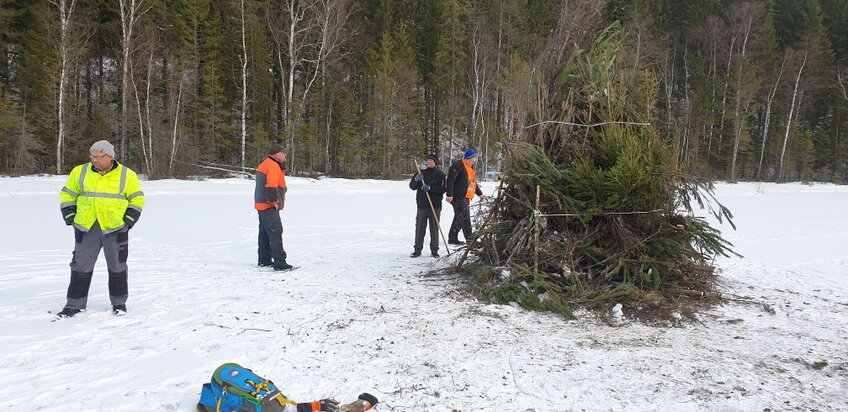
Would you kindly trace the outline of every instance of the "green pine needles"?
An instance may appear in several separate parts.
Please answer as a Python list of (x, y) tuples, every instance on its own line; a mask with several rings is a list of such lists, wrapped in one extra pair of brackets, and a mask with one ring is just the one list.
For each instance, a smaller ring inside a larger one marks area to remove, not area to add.
[(543, 116), (532, 126), (528, 127), (522, 141), (509, 144), (503, 179), (503, 189), (492, 211), (494, 221), (477, 233), (476, 253), (486, 265), (511, 267), (509, 278), (492, 282), (488, 294), (495, 302), (517, 302), (529, 309), (554, 311), (570, 317), (570, 306), (609, 308), (611, 304), (622, 303), (626, 308), (659, 309), (653, 313), (687, 312), (688, 304), (714, 300), (715, 273), (710, 261), (717, 255), (735, 255), (725, 238), (696, 213), (705, 208), (721, 220), (733, 218), (730, 212), (714, 198), (712, 183), (690, 177), (678, 171), (675, 143), (661, 137), (650, 124), (658, 82), (651, 71), (640, 69), (626, 45), (624, 32), (615, 24), (603, 32), (587, 50), (576, 49), (564, 67)]

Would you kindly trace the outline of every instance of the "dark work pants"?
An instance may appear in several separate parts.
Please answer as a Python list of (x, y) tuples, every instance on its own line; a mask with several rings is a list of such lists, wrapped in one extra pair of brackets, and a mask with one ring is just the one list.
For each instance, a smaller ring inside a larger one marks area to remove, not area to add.
[(420, 252), (423, 248), (423, 243), (426, 229), (429, 221), (430, 245), (431, 252), (437, 252), (439, 248), (439, 238), (437, 220), (440, 218), (441, 208), (435, 209), (435, 217), (430, 208), (425, 209), (417, 208), (415, 232), (415, 239), (414, 252)]
[(454, 212), (454, 216), (448, 236), (449, 242), (457, 242), (459, 231), (462, 230), (465, 240), (468, 241), (472, 233), (472, 228), (470, 216), (470, 200), (465, 198), (454, 197), (452, 204)]
[(258, 264), (261, 266), (270, 266), (279, 267), (286, 263), (286, 259), (287, 255), (283, 247), (282, 239), (283, 227), (278, 209), (272, 208), (258, 211), (259, 221), (258, 248)]
[(128, 243), (128, 232), (126, 228), (104, 235), (97, 221), (87, 233), (75, 228), (75, 246), (71, 263), (71, 276), (67, 294), (67, 308), (78, 309), (85, 309), (95, 264), (101, 249), (103, 249), (107, 264), (108, 274), (108, 286), (111, 305), (125, 305), (128, 297), (128, 276), (127, 271)]

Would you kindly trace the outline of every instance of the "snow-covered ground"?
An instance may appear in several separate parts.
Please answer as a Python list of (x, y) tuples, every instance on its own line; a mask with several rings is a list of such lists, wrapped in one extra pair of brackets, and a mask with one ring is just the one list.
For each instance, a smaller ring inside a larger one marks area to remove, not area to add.
[[(738, 231), (722, 228), (744, 258), (720, 259), (722, 291), (735, 300), (702, 313), (698, 321), (663, 329), (626, 321), (612, 328), (586, 315), (572, 322), (550, 314), (530, 313), (508, 305), (485, 305), (456, 294), (449, 279), (422, 276), (423, 272), (448, 264), (450, 259), (412, 258), (414, 195), (403, 181), (289, 179), (290, 190), (284, 215), (285, 245), (296, 271), (283, 274), (255, 267), (257, 220), (252, 204), (253, 182), (247, 180), (173, 181), (143, 182), (147, 205), (130, 239), (130, 296), (127, 317), (113, 317), (108, 301), (105, 263), (102, 258), (95, 270), (88, 310), (74, 318), (52, 322), (64, 303), (74, 236), (58, 213), (58, 196), (64, 177), (0, 178), (0, 263), (0, 409), (12, 411), (193, 411), (201, 386), (222, 362), (238, 362), (275, 381), (291, 399), (309, 401), (329, 396), (348, 402), (365, 390), (381, 399), (378, 411), (575, 411), (634, 410), (677, 411), (848, 410), (848, 212), (848, 187), (759, 184), (718, 185), (718, 198), (735, 212)], [(453, 213), (445, 206), (442, 219), (448, 223)]]

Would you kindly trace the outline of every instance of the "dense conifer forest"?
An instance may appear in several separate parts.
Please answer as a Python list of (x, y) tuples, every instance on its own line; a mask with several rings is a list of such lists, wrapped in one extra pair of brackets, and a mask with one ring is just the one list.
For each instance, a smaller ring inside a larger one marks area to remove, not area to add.
[[(564, 117), (550, 112), (549, 94), (568, 95), (562, 86), (583, 87), (562, 78), (575, 50), (586, 49), (609, 27), (619, 27), (633, 70), (650, 74), (652, 88), (648, 121), (671, 151), (676, 170), (707, 179), (844, 182), (848, 176), (845, 138), (848, 119), (848, 0), (608, 0), (105, 0), (0, 0), (0, 174), (65, 173), (84, 159), (92, 141), (107, 138), (115, 142), (120, 160), (153, 179), (252, 170), (272, 141), (290, 147), (289, 174), (392, 178), (411, 172), (410, 160), (434, 152), (447, 162), (467, 146), (480, 152), (481, 171), (503, 169), (508, 147), (542, 122)], [(561, 113), (570, 111), (565, 97)]]

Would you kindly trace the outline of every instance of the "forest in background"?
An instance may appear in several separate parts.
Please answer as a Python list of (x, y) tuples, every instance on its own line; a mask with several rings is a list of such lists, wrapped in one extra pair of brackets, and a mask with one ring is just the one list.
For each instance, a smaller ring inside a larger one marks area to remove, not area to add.
[(658, 79), (651, 123), (677, 154), (677, 170), (708, 179), (846, 182), (848, 149), (843, 139), (848, 119), (848, 0), (606, 0), (95, 0), (0, 0), (0, 174), (65, 173), (86, 159), (88, 147), (94, 140), (109, 139), (115, 143), (119, 159), (152, 179), (252, 170), (273, 141), (289, 146), (289, 174), (393, 178), (412, 171), (411, 160), (436, 152), (444, 164), (470, 146), (480, 153), (481, 170), (496, 170), (502, 165), (506, 144), (543, 120), (547, 95), (576, 47), (589, 44), (605, 28), (618, 21), (627, 34), (627, 46), (636, 56), (634, 68), (651, 72)]

